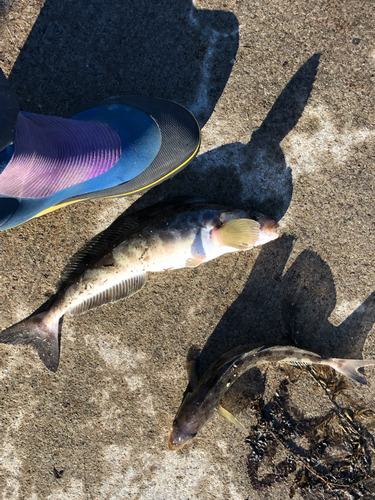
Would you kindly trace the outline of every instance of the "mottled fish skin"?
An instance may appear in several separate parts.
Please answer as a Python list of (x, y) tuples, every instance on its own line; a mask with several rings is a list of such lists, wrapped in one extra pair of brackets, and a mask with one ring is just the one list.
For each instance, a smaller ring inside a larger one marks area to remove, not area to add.
[(322, 358), (317, 354), (290, 346), (278, 346), (262, 349), (251, 350), (245, 346), (240, 346), (221, 356), (205, 373), (192, 391), (187, 393), (175, 417), (168, 441), (169, 450), (178, 450), (191, 440), (219, 408), (220, 400), (234, 382), (244, 373), (253, 368), (269, 362), (286, 363), (293, 365), (308, 365), (317, 364), (329, 366), (346, 376), (360, 383), (366, 383), (365, 378), (358, 373), (358, 368), (370, 365), (375, 365), (375, 360), (351, 360), (331, 358)]
[(147, 273), (196, 266), (227, 253), (245, 250), (277, 238), (276, 223), (262, 214), (211, 204), (200, 200), (192, 202), (163, 203), (135, 213), (121, 216), (108, 228), (89, 243), (72, 264), (55, 300), (48, 311), (35, 315), (3, 331), (0, 335), (0, 343), (33, 344), (43, 361), (50, 370), (56, 371), (59, 360), (59, 320), (68, 312), (72, 315), (80, 314), (109, 302), (113, 302), (132, 295), (145, 285)]

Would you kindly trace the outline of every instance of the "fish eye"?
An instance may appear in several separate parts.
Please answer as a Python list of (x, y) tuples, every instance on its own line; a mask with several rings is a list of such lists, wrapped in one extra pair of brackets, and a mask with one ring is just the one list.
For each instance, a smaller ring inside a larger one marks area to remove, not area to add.
[(251, 212), (249, 215), (250, 219), (252, 219), (258, 222), (259, 222), (261, 213), (260, 215), (258, 212)]

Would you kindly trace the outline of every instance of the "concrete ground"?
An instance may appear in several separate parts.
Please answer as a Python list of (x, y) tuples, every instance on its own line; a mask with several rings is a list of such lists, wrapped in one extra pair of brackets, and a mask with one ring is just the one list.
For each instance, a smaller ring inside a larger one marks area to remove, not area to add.
[(194, 111), (204, 130), (200, 155), (184, 172), (141, 196), (87, 202), (63, 209), (0, 234), (0, 330), (28, 316), (56, 291), (60, 272), (72, 254), (125, 210), (140, 208), (171, 196), (196, 194), (221, 203), (259, 210), (280, 221), (281, 238), (259, 249), (222, 258), (199, 267), (151, 276), (144, 290), (133, 297), (74, 318), (66, 317), (63, 323), (61, 361), (57, 374), (48, 372), (30, 347), (0, 346), (0, 498), (5, 500), (158, 499), (341, 499), (374, 498), (374, 447), (372, 434), (375, 387), (375, 369), (366, 369), (369, 386), (346, 384), (331, 374), (274, 366), (246, 374), (225, 397), (224, 405), (250, 430), (248, 438), (219, 416), (215, 416), (186, 448), (174, 453), (167, 449), (167, 434), (186, 387), (185, 360), (190, 345), (200, 346), (202, 371), (222, 353), (237, 345), (296, 344), (325, 356), (375, 358), (375, 277), (374, 160), (375, 4), (369, 0), (291, 0), (196, 0), (136, 0), (4, 0), (1, 5), (0, 64), (15, 89), (23, 111), (62, 115), (76, 105), (119, 94), (140, 94), (173, 99)]

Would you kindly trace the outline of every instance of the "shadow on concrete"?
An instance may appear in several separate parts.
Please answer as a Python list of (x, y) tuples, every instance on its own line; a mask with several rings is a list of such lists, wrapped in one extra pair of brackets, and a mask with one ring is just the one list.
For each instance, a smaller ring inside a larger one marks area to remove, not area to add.
[(172, 99), (194, 111), (202, 127), (211, 114), (228, 80), (235, 58), (238, 46), (238, 21), (233, 13), (221, 11), (197, 10), (191, 0), (164, 0), (127, 2), (123, 0), (47, 0), (44, 5), (14, 66), (9, 79), (19, 98), (21, 109), (26, 111), (50, 114), (63, 114), (80, 105), (115, 95), (134, 94)]
[[(211, 201), (247, 209), (257, 209), (278, 220), (284, 215), (290, 203), (293, 189), (291, 169), (287, 167), (280, 143), (298, 121), (308, 100), (318, 68), (320, 55), (316, 53), (296, 73), (282, 92), (259, 129), (254, 132), (250, 142), (245, 145), (239, 143), (227, 145), (201, 155), (197, 160), (179, 175), (146, 193), (134, 203), (125, 213), (131, 213), (167, 198), (193, 194)], [(262, 249), (243, 292), (228, 310), (209, 339), (201, 355), (201, 364), (203, 371), (223, 353), (239, 345), (251, 343), (255, 347), (262, 345), (289, 344), (293, 342), (292, 333), (288, 333), (281, 315), (281, 303), (285, 303), (299, 282), (297, 278), (290, 277), (290, 271), (281, 278), (292, 248), (294, 239), (285, 235)], [(321, 305), (317, 317), (328, 317), (335, 304), (335, 291), (332, 277), (327, 265), (310, 252), (306, 252), (301, 259), (302, 263), (311, 260), (311, 278), (319, 276), (317, 283), (325, 284), (325, 295), (321, 295)], [(311, 343), (300, 347), (312, 348), (316, 345)], [(309, 299), (315, 304), (314, 294)], [(293, 269), (299, 264), (295, 262)]]
[(286, 162), (280, 144), (284, 137), (291, 131), (298, 121), (308, 100), (318, 68), (320, 55), (316, 54), (303, 64), (284, 89), (267, 115), (260, 128), (254, 131), (248, 144), (236, 143), (225, 145), (201, 155), (179, 175), (149, 191), (131, 206), (132, 211), (152, 204), (165, 198), (194, 194), (208, 200), (241, 208), (258, 210), (277, 220), (281, 219), (289, 207), (293, 192), (292, 173)]
[[(341, 324), (336, 327), (328, 320), (336, 304), (335, 286), (330, 268), (314, 251), (306, 250), (299, 255), (285, 274), (283, 273), (293, 247), (293, 238), (285, 235), (263, 247), (242, 292), (228, 309), (210, 336), (196, 360), (199, 378), (219, 357), (237, 346), (246, 345), (252, 350), (261, 346), (290, 345), (312, 351), (324, 357), (362, 359), (362, 351), (368, 334), (375, 322), (375, 291)], [(238, 412), (248, 407), (250, 400), (254, 400), (263, 395), (265, 388), (265, 378), (258, 368), (254, 368), (244, 374), (223, 398), (223, 404), (228, 410)]]
[(336, 327), (328, 320), (336, 304), (336, 297), (334, 281), (330, 268), (314, 251), (306, 250), (301, 253), (283, 276), (284, 270), (293, 246), (293, 237), (283, 236), (277, 240), (263, 247), (241, 294), (228, 309), (209, 338), (200, 355), (200, 364), (202, 372), (222, 354), (239, 345), (248, 345), (254, 348), (261, 346), (292, 345), (315, 352), (320, 355), (327, 356), (361, 359), (363, 348), (367, 335), (375, 322), (375, 291), (342, 323)]
[[(188, 107), (197, 117), (202, 127), (209, 118), (228, 80), (238, 47), (238, 21), (233, 13), (222, 11), (197, 10), (191, 0), (167, 0), (128, 2), (121, 0), (100, 1), (70, 0), (63, 2), (47, 0), (14, 66), (9, 79), (18, 96), (21, 109), (40, 113), (63, 114), (83, 103), (121, 94), (138, 94), (172, 99)], [(320, 55), (316, 54), (303, 64), (281, 93), (258, 130), (254, 131), (248, 144), (236, 143), (225, 145), (201, 155), (182, 173), (148, 192), (132, 206), (134, 210), (169, 197), (195, 194), (220, 203), (256, 209), (278, 220), (284, 215), (290, 204), (293, 188), (291, 168), (287, 167), (280, 143), (298, 121), (307, 103), (317, 72)]]

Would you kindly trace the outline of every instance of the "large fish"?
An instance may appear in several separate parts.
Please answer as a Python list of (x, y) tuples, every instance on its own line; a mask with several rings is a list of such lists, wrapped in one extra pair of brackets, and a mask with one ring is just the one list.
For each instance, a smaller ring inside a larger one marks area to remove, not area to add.
[(375, 365), (375, 360), (356, 360), (329, 358), (322, 358), (314, 353), (293, 347), (285, 347), (279, 346), (262, 349), (249, 350), (246, 346), (241, 346), (223, 354), (207, 371), (198, 382), (196, 378), (194, 366), (194, 360), (189, 361), (187, 365), (189, 375), (191, 392), (187, 393), (178, 411), (169, 434), (168, 445), (171, 450), (177, 450), (189, 442), (213, 415), (217, 411), (246, 433), (248, 433), (245, 427), (231, 414), (220, 405), (220, 400), (232, 384), (244, 373), (250, 369), (269, 362), (287, 363), (294, 365), (308, 365), (317, 364), (330, 366), (337, 371), (353, 380), (362, 384), (366, 384), (366, 379), (358, 372), (358, 368), (370, 365)]
[(87, 244), (73, 259), (63, 274), (62, 284), (50, 308), (46, 311), (33, 315), (5, 330), (0, 335), (0, 343), (23, 344), (33, 344), (46, 366), (52, 371), (56, 371), (59, 363), (59, 323), (64, 314), (77, 315), (93, 309), (106, 303), (113, 302), (132, 295), (142, 289), (145, 284), (147, 272), (157, 272), (187, 267), (194, 267), (227, 253), (249, 249), (277, 238), (279, 234), (275, 230), (277, 223), (260, 213), (245, 211), (207, 203), (203, 200), (189, 200), (185, 199), (157, 205), (130, 215), (122, 215), (110, 226)]

